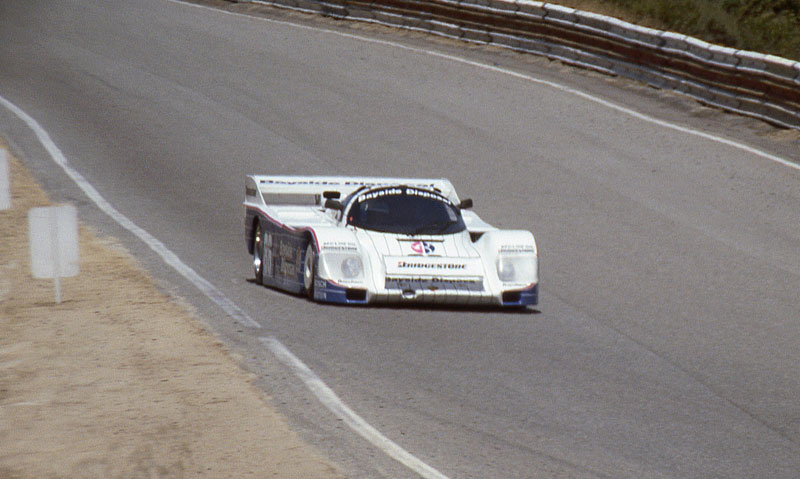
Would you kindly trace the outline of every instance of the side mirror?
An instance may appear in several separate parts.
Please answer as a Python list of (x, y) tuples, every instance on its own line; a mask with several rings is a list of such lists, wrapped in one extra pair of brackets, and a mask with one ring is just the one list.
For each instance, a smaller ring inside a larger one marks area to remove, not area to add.
[(459, 209), (469, 209), (473, 207), (473, 200), (468, 198), (461, 201), (458, 206)]
[(324, 205), (326, 209), (332, 209), (340, 211), (344, 211), (344, 204), (343, 204), (337, 199), (327, 199)]
[(337, 191), (323, 191), (323, 196), (326, 200), (331, 199), (338, 199), (341, 197), (341, 193)]

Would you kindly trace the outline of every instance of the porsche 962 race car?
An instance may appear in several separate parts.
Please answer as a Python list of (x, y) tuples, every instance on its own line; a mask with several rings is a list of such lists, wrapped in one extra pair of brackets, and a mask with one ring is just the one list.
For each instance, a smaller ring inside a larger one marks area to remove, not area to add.
[(351, 304), (382, 302), (413, 302), (476, 305), (524, 306), (538, 304), (538, 254), (534, 236), (525, 230), (500, 230), (486, 223), (470, 210), (473, 201), (459, 199), (450, 181), (443, 179), (299, 176), (268, 176), (248, 175), (246, 179), (244, 231), (247, 250), (252, 256), (256, 283), (303, 295), (317, 301)]

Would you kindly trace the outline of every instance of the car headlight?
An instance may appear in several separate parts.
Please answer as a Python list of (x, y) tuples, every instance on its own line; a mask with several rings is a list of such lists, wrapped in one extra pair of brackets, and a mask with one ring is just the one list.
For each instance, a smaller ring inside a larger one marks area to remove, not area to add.
[(504, 282), (513, 282), (515, 277), (515, 272), (514, 263), (507, 258), (500, 257), (497, 262), (497, 271), (499, 279)]
[(362, 274), (363, 270), (363, 266), (362, 262), (360, 258), (355, 256), (351, 256), (344, 259), (341, 263), (341, 271), (344, 278), (351, 279), (358, 277)]
[(533, 283), (538, 281), (538, 268), (536, 255), (499, 255), (496, 265), (498, 277), (503, 283)]

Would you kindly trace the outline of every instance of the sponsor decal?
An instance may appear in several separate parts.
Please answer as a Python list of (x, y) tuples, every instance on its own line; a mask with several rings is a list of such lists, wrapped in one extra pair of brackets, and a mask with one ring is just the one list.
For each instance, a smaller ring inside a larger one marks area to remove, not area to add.
[[(289, 179), (262, 179), (260, 184), (275, 185), (299, 185), (342, 186), (366, 186), (370, 187), (377, 186), (386, 186), (388, 183), (361, 181), (355, 179), (351, 180), (339, 181), (332, 179), (304, 180), (300, 179), (295, 180)], [(436, 184), (419, 184), (415, 183), (414, 185), (420, 187), (425, 187), (434, 188)], [(399, 183), (402, 179), (398, 179)]]
[(443, 241), (437, 240), (416, 240), (398, 239), (398, 240), (403, 256), (442, 256), (444, 252)]
[(297, 242), (285, 237), (278, 236), (273, 241), (275, 252), (275, 256), (278, 260), (277, 274), (288, 279), (296, 279), (302, 272), (302, 251)]
[(294, 245), (287, 242), (280, 241), (278, 248), (278, 253), (281, 258), (294, 262), (297, 249)]
[(389, 188), (370, 192), (359, 195), (358, 201), (364, 201), (382, 197), (386, 196), (390, 196), (399, 195), (403, 194), (403, 190), (399, 188)]
[(437, 200), (452, 206), (452, 202), (445, 197), (435, 192), (403, 186), (405, 187), (393, 187), (370, 191), (360, 194), (357, 199), (359, 202), (387, 196), (405, 195), (410, 196), (415, 196)]
[(436, 256), (413, 255), (411, 256), (384, 256), (387, 276), (394, 277), (418, 276), (433, 277), (458, 277), (463, 279), (467, 277), (478, 277), (483, 276), (483, 265), (479, 258), (440, 257)]
[(411, 243), (410, 248), (413, 252), (417, 254), (424, 255), (433, 254), (436, 250), (435, 244), (425, 241), (415, 241)]
[(452, 204), (448, 199), (441, 195), (433, 192), (411, 188), (407, 188), (406, 193), (409, 196), (416, 196), (433, 199), (452, 205)]
[(483, 280), (477, 280), (457, 279), (441, 278), (437, 277), (431, 278), (397, 277), (387, 277), (385, 281), (385, 288), (391, 290), (412, 290), (416, 291), (427, 290), (434, 292), (439, 291), (483, 291)]
[(446, 263), (420, 262), (399, 260), (397, 264), (398, 268), (407, 269), (430, 269), (454, 271), (467, 269), (465, 263)]
[(323, 243), (322, 248), (324, 250), (347, 251), (353, 251), (357, 250), (357, 246), (354, 242), (331, 241), (327, 241)]
[(342, 183), (338, 181), (320, 180), (292, 180), (270, 179), (260, 181), (263, 184), (286, 185), (341, 185)]
[(500, 249), (500, 253), (531, 253), (535, 252), (535, 248), (531, 245), (503, 245)]

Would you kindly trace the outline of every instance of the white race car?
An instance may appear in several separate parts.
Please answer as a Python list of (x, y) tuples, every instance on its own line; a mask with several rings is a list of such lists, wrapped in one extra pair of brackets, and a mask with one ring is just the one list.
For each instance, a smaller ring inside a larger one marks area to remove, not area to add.
[(246, 177), (245, 218), (245, 239), (248, 251), (252, 256), (256, 282), (298, 294), (305, 294), (313, 300), (349, 304), (418, 302), (468, 305), (489, 304), (518, 307), (538, 304), (538, 253), (533, 234), (523, 230), (500, 230), (486, 223), (471, 211), (472, 200), (460, 201), (450, 181), (442, 179), (300, 176), (266, 176), (250, 175)]

